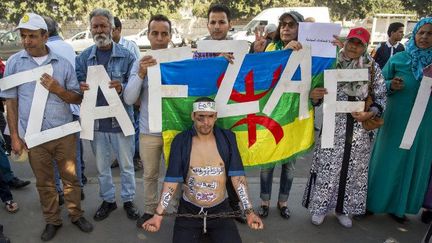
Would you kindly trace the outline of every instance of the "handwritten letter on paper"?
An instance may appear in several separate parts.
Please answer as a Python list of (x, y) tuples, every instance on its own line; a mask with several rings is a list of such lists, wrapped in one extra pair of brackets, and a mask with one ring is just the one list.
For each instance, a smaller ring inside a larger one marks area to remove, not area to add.
[(311, 46), (312, 50), (312, 56), (332, 58), (336, 57), (336, 47), (331, 43), (334, 39), (333, 35), (339, 35), (342, 27), (338, 24), (330, 23), (310, 23), (300, 22), (299, 27), (298, 41), (302, 43), (303, 46), (307, 45)]

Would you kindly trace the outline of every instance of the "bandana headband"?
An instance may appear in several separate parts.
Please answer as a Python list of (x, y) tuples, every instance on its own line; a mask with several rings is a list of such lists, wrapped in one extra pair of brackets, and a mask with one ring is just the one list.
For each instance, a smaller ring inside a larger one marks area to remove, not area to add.
[(216, 103), (214, 102), (209, 102), (205, 101), (207, 102), (197, 102), (193, 103), (193, 112), (203, 111), (208, 112), (217, 112), (216, 109)]

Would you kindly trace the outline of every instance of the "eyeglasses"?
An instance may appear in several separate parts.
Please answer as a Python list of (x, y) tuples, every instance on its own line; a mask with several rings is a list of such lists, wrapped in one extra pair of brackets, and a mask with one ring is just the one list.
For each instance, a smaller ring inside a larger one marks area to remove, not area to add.
[(280, 21), (279, 24), (281, 27), (281, 28), (285, 28), (287, 25), (289, 28), (293, 28), (298, 25), (297, 24), (296, 22), (288, 22)]

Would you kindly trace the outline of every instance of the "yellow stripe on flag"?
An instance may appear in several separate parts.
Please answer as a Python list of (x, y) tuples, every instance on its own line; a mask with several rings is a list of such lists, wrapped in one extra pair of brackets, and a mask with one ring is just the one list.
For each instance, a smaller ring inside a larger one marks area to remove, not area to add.
[[(297, 117), (293, 122), (281, 127), (283, 128), (284, 135), (280, 142), (277, 145), (271, 132), (266, 129), (258, 129), (256, 141), (254, 145), (248, 148), (248, 131), (235, 131), (238, 146), (243, 163), (245, 167), (265, 166), (281, 162), (309, 150), (314, 145), (314, 129), (313, 110), (309, 110), (310, 117), (308, 119), (300, 120)], [(170, 145), (174, 137), (181, 131), (169, 130), (163, 132), (164, 150), (165, 158), (168, 158), (170, 150)]]

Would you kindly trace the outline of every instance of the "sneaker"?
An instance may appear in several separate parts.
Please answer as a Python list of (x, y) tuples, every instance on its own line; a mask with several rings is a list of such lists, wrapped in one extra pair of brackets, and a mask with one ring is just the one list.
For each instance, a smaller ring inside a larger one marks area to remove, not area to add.
[(141, 229), (143, 224), (145, 223), (143, 222), (145, 222), (153, 217), (153, 214), (144, 213), (141, 217), (137, 219), (136, 226)]
[(16, 177), (13, 177), (11, 181), (8, 182), (9, 187), (13, 189), (18, 189), (26, 186), (30, 184), (30, 181), (24, 181)]
[(110, 203), (106, 201), (103, 201), (103, 202), (97, 211), (94, 216), (94, 220), (96, 221), (100, 221), (103, 220), (109, 216), (109, 214), (117, 208), (116, 202)]
[(317, 226), (321, 225), (323, 222), (326, 216), (325, 214), (320, 215), (318, 214), (313, 214), (311, 218), (312, 225), (313, 224)]
[(350, 217), (348, 215), (344, 214), (336, 214), (336, 216), (340, 224), (346, 228), (351, 228), (352, 226), (352, 221)]
[(123, 207), (126, 212), (128, 218), (132, 220), (137, 220), (140, 216), (138, 209), (135, 206), (132, 201), (128, 201), (130, 202), (125, 202), (123, 205)]

